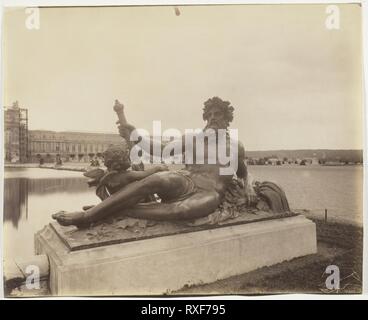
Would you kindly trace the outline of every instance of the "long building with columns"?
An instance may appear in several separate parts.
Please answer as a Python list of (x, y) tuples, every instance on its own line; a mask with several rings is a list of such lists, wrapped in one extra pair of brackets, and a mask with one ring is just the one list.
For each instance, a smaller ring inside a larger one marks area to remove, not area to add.
[(46, 130), (28, 130), (28, 109), (20, 107), (17, 100), (10, 106), (4, 107), (4, 154), (5, 162), (10, 162), (15, 163), (38, 162), (42, 161), (48, 163), (55, 162), (60, 159), (63, 162), (88, 162), (93, 159), (101, 158), (103, 153), (110, 144), (120, 143), (123, 139), (117, 134), (81, 132), (58, 132)]
[(88, 162), (92, 159), (101, 158), (103, 151), (111, 144), (115, 144), (121, 142), (122, 138), (117, 134), (96, 133), (78, 132), (58, 132), (42, 130), (29, 130), (29, 162), (39, 162), (41, 158), (45, 162), (54, 162), (59, 158), (64, 162)]

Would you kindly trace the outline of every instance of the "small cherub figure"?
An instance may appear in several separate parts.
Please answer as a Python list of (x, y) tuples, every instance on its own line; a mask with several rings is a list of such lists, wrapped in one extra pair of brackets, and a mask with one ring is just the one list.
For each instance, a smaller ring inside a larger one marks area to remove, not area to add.
[[(103, 201), (116, 192), (122, 189), (129, 184), (143, 179), (155, 173), (163, 171), (168, 171), (168, 167), (164, 164), (152, 166), (152, 167), (142, 171), (142, 166), (131, 164), (129, 153), (129, 147), (126, 141), (124, 139), (120, 145), (111, 145), (103, 152), (104, 164), (108, 170), (97, 168), (84, 173), (85, 176), (91, 179), (87, 183), (91, 187), (96, 187), (96, 195)], [(63, 215), (67, 221), (68, 215), (63, 210), (53, 215), (53, 217)], [(152, 195), (148, 198), (142, 199), (142, 201), (155, 201), (154, 195)], [(94, 205), (83, 206), (83, 211), (91, 209)], [(59, 221), (60, 225), (64, 223)], [(134, 170), (127, 170), (131, 168)]]
[(120, 145), (110, 145), (107, 150), (103, 153), (104, 164), (108, 170), (103, 170), (99, 168), (84, 173), (84, 176), (91, 178), (88, 182), (89, 187), (96, 186), (96, 194), (102, 201), (114, 193), (120, 190), (130, 183), (140, 180), (154, 173), (162, 171), (167, 171), (168, 167), (165, 165), (157, 165), (145, 170), (128, 170), (132, 166), (130, 161), (128, 145), (124, 139)]

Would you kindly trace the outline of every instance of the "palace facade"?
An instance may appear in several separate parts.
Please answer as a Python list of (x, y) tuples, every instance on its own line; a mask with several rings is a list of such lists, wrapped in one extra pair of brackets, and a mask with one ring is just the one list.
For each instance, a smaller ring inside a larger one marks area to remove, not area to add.
[(41, 130), (29, 130), (29, 162), (39, 162), (42, 158), (44, 162), (56, 162), (58, 158), (63, 162), (88, 162), (93, 159), (98, 159), (102, 157), (102, 153), (111, 144), (116, 144), (121, 142), (122, 138), (117, 134), (96, 133), (78, 132), (60, 132)]
[(4, 154), (5, 162), (18, 163), (37, 162), (54, 163), (61, 160), (63, 162), (88, 162), (94, 159), (102, 160), (102, 153), (107, 149), (110, 144), (119, 144), (123, 139), (117, 134), (81, 132), (58, 132), (46, 130), (28, 130), (28, 109), (20, 107), (17, 101), (8, 107), (4, 107)]

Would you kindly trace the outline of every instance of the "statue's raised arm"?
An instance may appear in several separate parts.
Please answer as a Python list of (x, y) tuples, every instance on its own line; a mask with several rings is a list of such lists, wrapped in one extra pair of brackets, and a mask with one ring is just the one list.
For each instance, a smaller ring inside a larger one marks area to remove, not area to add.
[(122, 104), (116, 99), (113, 108), (116, 113), (118, 117), (118, 121), (116, 122), (119, 126), (118, 125), (120, 135), (128, 142), (130, 142), (130, 137), (131, 133), (135, 130), (135, 127), (129, 124), (126, 119), (124, 111), (124, 105)]
[[(118, 117), (118, 121), (116, 123), (118, 124), (119, 132), (120, 136), (124, 138), (128, 142), (131, 147), (139, 141), (131, 141), (131, 134), (136, 128), (132, 125), (127, 122), (126, 117), (124, 111), (124, 105), (116, 99), (115, 103), (113, 108), (116, 113)], [(145, 150), (147, 153), (152, 154), (153, 150), (162, 149), (168, 144), (162, 141), (158, 142), (153, 139), (149, 138), (150, 142), (142, 144), (142, 146), (150, 146), (150, 150)], [(184, 147), (184, 144), (182, 144), (182, 138), (178, 143)], [(143, 139), (147, 139), (147, 137), (139, 136)], [(155, 145), (157, 142), (157, 146)]]
[(117, 114), (119, 120), (116, 122), (123, 125), (127, 124), (127, 123), (124, 112), (124, 105), (122, 104), (116, 99), (115, 102), (113, 109)]

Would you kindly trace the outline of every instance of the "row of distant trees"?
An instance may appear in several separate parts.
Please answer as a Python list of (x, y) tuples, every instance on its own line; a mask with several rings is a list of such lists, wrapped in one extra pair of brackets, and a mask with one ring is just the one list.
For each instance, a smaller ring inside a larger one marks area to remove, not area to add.
[(328, 158), (324, 159), (320, 159), (318, 160), (320, 164), (324, 164), (328, 163), (335, 162), (343, 164), (359, 164), (363, 163), (363, 159), (347, 159), (349, 158), (343, 159), (345, 158), (339, 159)]
[[(246, 157), (248, 165), (265, 165), (270, 164), (270, 159), (278, 159), (275, 161), (273, 160), (275, 164), (276, 165), (291, 164), (295, 164), (304, 165), (308, 164), (308, 160), (306, 159), (290, 159), (286, 157), (282, 158), (279, 158), (275, 156), (269, 156), (271, 157), (266, 157), (256, 158)], [(358, 164), (363, 162), (363, 159), (359, 159), (355, 158), (356, 159), (342, 158), (325, 158), (323, 159), (318, 159), (318, 164), (322, 165), (330, 163), (338, 163), (347, 165), (350, 164)]]
[[(264, 165), (268, 164), (270, 159), (274, 158), (278, 158), (276, 157), (264, 157), (255, 159), (253, 158), (246, 157), (247, 163), (250, 165)], [(293, 163), (292, 162), (288, 162), (288, 159), (286, 158), (282, 159), (280, 159), (276, 161), (276, 165), (280, 165), (289, 163)]]

